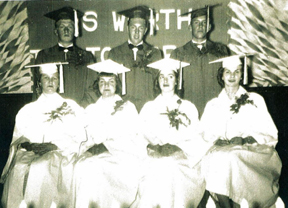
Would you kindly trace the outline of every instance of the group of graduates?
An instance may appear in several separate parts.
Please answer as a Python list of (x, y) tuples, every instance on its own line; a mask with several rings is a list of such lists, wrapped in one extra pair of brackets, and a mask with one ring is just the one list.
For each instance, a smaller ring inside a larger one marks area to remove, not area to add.
[(247, 77), (246, 70), (246, 58), (241, 55), (228, 56), (228, 48), (224, 45), (207, 40), (207, 33), (211, 30), (209, 6), (190, 12), (191, 20), (192, 41), (174, 50), (169, 58), (163, 58), (160, 50), (148, 44), (143, 40), (149, 28), (150, 9), (145, 6), (138, 6), (118, 13), (128, 17), (128, 41), (110, 51), (107, 60), (97, 63), (93, 55), (75, 45), (77, 17), (81, 17), (81, 12), (69, 7), (65, 7), (45, 15), (55, 20), (55, 33), (58, 37), (58, 45), (39, 52), (33, 69), (35, 101), (24, 106), (17, 114), (8, 160), (1, 176), (1, 181), (4, 185), (1, 205), (6, 208), (25, 207), (80, 207), (122, 208), (173, 207), (204, 207), (211, 202), (217, 207), (239, 207), (244, 204), (248, 207), (272, 207), (277, 200), (279, 187), (278, 181), (282, 165), (275, 148), (278, 140), (277, 129), (267, 109), (264, 99), (256, 93), (249, 93), (242, 86)]

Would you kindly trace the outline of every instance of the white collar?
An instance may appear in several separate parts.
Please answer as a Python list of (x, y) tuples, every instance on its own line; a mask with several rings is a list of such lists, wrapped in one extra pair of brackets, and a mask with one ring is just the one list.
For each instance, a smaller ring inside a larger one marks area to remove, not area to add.
[(67, 48), (69, 47), (73, 47), (73, 43), (66, 47), (64, 46), (60, 43), (57, 44), (61, 47)]
[(197, 42), (192, 39), (192, 43), (199, 45), (201, 44), (205, 44), (207, 40), (205, 40), (201, 42)]
[[(128, 40), (128, 44), (130, 44), (134, 45), (130, 40), (129, 38)], [(136, 45), (136, 46), (144, 44), (143, 43), (143, 39), (141, 42)]]

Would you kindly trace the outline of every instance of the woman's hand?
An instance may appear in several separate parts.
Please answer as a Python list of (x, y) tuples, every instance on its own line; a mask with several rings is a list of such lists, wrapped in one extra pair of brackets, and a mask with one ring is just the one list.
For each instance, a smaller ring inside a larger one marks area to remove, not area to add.
[(257, 141), (251, 136), (249, 136), (243, 139), (243, 141), (244, 145), (246, 143), (250, 144), (257, 143)]
[(243, 145), (243, 138), (241, 137), (234, 137), (230, 140), (230, 144), (241, 145)]
[(36, 154), (40, 155), (40, 156), (45, 154), (45, 153), (49, 152), (53, 150), (57, 150), (58, 148), (55, 144), (49, 143), (33, 143), (25, 142), (21, 144), (21, 147), (27, 150), (28, 151), (32, 151)]
[(157, 144), (157, 145), (148, 144), (147, 147), (147, 154), (151, 157), (157, 158), (161, 157), (161, 152), (160, 154), (161, 150), (161, 146)]
[(214, 144), (214, 145), (221, 146), (225, 146), (230, 144), (231, 143), (227, 140), (218, 139)]
[(105, 152), (108, 152), (108, 150), (104, 144), (102, 143), (98, 144), (96, 144), (87, 150), (89, 152), (94, 155), (98, 155)]
[(162, 147), (161, 145), (161, 155), (165, 157), (171, 156), (173, 154), (177, 152), (182, 152), (182, 151), (178, 146), (169, 144), (168, 142), (166, 145), (165, 143)]

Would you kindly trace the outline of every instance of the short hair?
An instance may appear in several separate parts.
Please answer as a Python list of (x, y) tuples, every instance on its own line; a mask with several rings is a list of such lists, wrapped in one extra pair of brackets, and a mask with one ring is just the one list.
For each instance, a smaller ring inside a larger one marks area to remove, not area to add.
[[(38, 95), (42, 94), (43, 91), (41, 83), (41, 79), (43, 75), (42, 73), (39, 73), (36, 75), (35, 74), (36, 78), (36, 88), (37, 94), (40, 94)], [(57, 69), (59, 84), (60, 86), (60, 78), (59, 69)], [(59, 93), (59, 85), (56, 92)], [(39, 71), (39, 69), (35, 69), (37, 70)]]
[[(150, 24), (148, 20), (146, 19), (141, 18), (141, 19), (145, 20), (145, 25), (147, 29), (149, 28), (149, 24)], [(134, 18), (139, 18), (141, 17), (134, 17), (132, 18), (128, 18), (127, 23), (128, 27), (130, 24), (130, 20)]]
[[(218, 70), (217, 76), (217, 80), (219, 84), (223, 89), (225, 86), (224, 80), (222, 79), (225, 68), (224, 68), (221, 66)], [(240, 66), (242, 66), (241, 69), (241, 78), (239, 84), (242, 85), (243, 85), (243, 79), (244, 75), (243, 70), (243, 65)]]
[[(153, 88), (154, 94), (155, 97), (159, 95), (161, 93), (161, 89), (159, 83), (159, 79), (161, 72), (160, 70), (157, 74), (155, 81), (154, 79), (154, 84)], [(177, 72), (173, 70), (173, 72), (175, 76), (176, 84), (174, 88), (174, 93), (181, 97), (183, 97), (179, 95), (183, 95), (182, 94), (181, 90), (178, 90), (179, 78), (179, 74), (177, 70)]]
[(120, 80), (118, 76), (114, 74), (110, 73), (102, 72), (100, 73), (99, 73), (96, 79), (93, 84), (93, 88), (95, 91), (98, 97), (100, 97), (102, 95), (99, 89), (99, 82), (101, 77), (115, 77), (116, 85), (115, 95), (116, 94), (121, 95), (122, 89), (122, 85)]

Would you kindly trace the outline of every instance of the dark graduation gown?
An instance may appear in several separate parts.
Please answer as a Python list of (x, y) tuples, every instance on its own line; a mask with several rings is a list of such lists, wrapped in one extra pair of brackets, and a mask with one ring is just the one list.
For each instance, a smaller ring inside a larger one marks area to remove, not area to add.
[(217, 73), (221, 63), (208, 64), (213, 61), (221, 57), (228, 55), (228, 49), (225, 45), (207, 40), (205, 46), (200, 50), (195, 43), (194, 45), (191, 40), (183, 46), (175, 49), (171, 54), (170, 58), (179, 60), (190, 63), (190, 66), (185, 67), (183, 70), (183, 85), (184, 91), (183, 98), (188, 100), (195, 104), (198, 110), (200, 118), (203, 113), (206, 103), (210, 100), (218, 95), (221, 90), (221, 88), (217, 80)]
[(147, 65), (158, 60), (162, 59), (162, 54), (160, 50), (144, 42), (143, 45), (143, 50), (137, 50), (136, 62), (134, 59), (133, 50), (128, 47), (128, 42), (126, 42), (121, 45), (114, 48), (109, 52), (108, 58), (123, 65), (132, 71), (126, 73), (126, 93), (125, 97), (127, 97), (130, 101), (134, 103), (139, 113), (145, 103), (150, 100), (154, 100), (154, 95), (153, 91), (154, 81), (156, 77), (158, 70), (146, 67)]
[[(84, 94), (88, 88), (88, 87), (92, 85), (95, 79), (97, 74), (91, 70), (87, 68), (87, 65), (91, 64), (96, 62), (96, 60), (92, 53), (84, 50), (78, 47), (74, 43), (73, 50), (66, 53), (68, 58), (73, 56), (73, 60), (67, 65), (63, 65), (64, 92), (60, 94), (65, 98), (69, 98), (75, 100), (79, 105), (83, 98)], [(36, 64), (56, 62), (65, 62), (65, 53), (59, 49), (58, 44), (53, 47), (41, 50), (38, 54), (35, 62)], [(34, 83), (36, 82), (39, 76), (38, 70), (34, 70)], [(36, 97), (37, 88), (36, 84), (34, 84), (33, 90), (34, 92), (34, 97)]]

